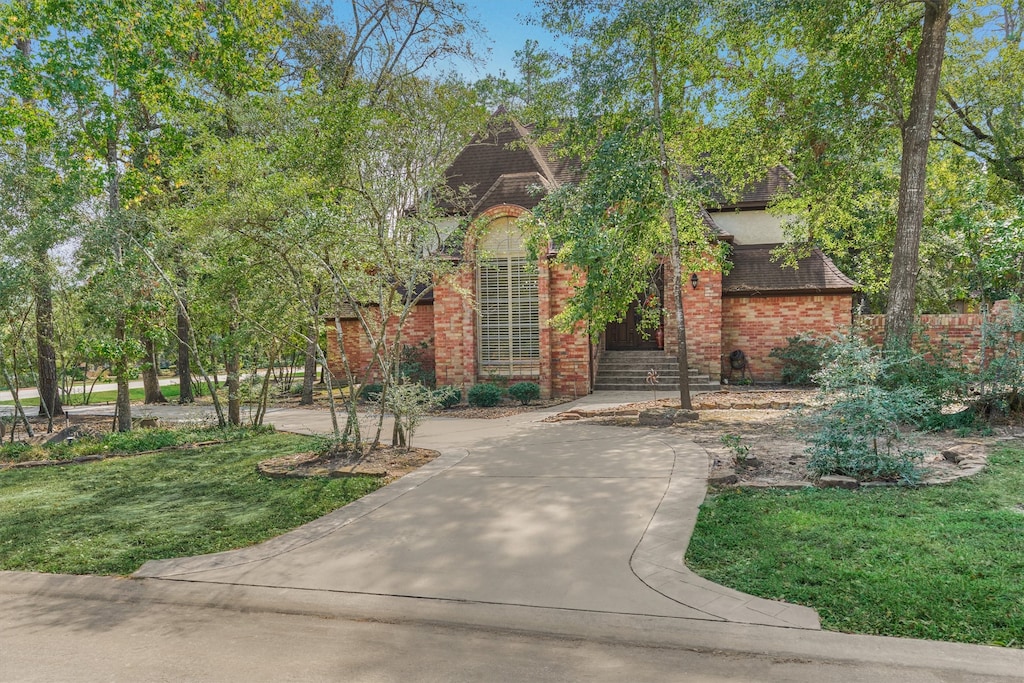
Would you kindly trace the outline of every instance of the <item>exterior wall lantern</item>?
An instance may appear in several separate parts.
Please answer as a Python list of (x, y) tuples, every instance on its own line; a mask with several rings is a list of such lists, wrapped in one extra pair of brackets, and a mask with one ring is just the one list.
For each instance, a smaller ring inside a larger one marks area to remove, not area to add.
[(696, 290), (699, 284), (699, 280), (697, 274), (693, 273), (690, 278), (690, 283), (693, 289)]

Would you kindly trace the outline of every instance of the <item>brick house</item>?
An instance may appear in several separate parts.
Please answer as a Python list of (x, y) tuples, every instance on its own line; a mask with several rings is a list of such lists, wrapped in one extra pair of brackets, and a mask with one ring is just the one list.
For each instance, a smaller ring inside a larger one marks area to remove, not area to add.
[[(663, 328), (646, 340), (636, 331), (635, 303), (618, 323), (610, 325), (595, 342), (580, 328), (566, 334), (548, 324), (563, 308), (579, 275), (550, 261), (551, 253), (530, 264), (516, 219), (536, 206), (544, 190), (575, 180), (578, 167), (530, 140), (527, 129), (516, 123), (499, 123), (496, 118), (487, 132), (471, 140), (445, 173), (451, 188), (470, 187), (470, 207), (452, 208), (449, 230), (469, 222), (470, 228), (449, 251), (464, 266), (435, 283), (432, 294), (419, 303), (403, 330), (404, 343), (423, 347), (424, 362), (435, 372), (438, 385), (454, 385), (466, 389), (479, 382), (529, 380), (539, 383), (543, 396), (580, 396), (599, 388), (641, 389), (651, 367), (660, 371), (659, 389), (672, 390), (678, 381), (675, 358), (676, 331), (673, 326), (672, 297), (665, 297), (662, 284), (658, 296), (666, 305)], [(781, 368), (768, 353), (802, 331), (824, 334), (850, 326), (854, 284), (819, 250), (799, 262), (797, 270), (771, 262), (770, 251), (784, 239), (779, 221), (765, 211), (772, 194), (789, 179), (786, 169), (778, 169), (736, 201), (706, 215), (708, 226), (732, 246), (730, 273), (702, 272), (683, 277), (683, 296), (692, 387), (709, 389), (731, 373), (729, 354), (741, 350), (747, 359), (749, 375), (756, 381), (778, 380)], [(350, 358), (369, 359), (369, 344), (354, 320), (341, 320), (346, 352)], [(328, 326), (328, 356), (333, 375), (342, 377), (334, 322)]]

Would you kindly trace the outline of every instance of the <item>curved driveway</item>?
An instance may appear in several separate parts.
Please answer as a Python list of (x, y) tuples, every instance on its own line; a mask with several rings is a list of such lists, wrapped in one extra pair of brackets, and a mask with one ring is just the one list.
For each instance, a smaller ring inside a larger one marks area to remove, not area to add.
[[(255, 547), (214, 555), (148, 562), (134, 576), (142, 578), (422, 598), (626, 614), (662, 616), (818, 629), (817, 613), (808, 608), (755, 598), (693, 576), (681, 561), (706, 487), (707, 457), (703, 449), (667, 430), (630, 429), (571, 423), (543, 423), (542, 411), (499, 420), (433, 419), (420, 428), (415, 445), (442, 449), (442, 457), (411, 475), (299, 529)], [(306, 410), (277, 410), (267, 416), (278, 428), (299, 431), (325, 431), (325, 414)], [(595, 394), (574, 404), (621, 403), (638, 397)]]

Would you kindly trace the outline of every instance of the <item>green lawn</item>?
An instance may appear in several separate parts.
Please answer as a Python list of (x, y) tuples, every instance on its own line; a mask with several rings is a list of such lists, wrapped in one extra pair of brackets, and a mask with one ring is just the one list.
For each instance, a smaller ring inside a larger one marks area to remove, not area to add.
[(803, 491), (727, 492), (709, 498), (702, 507), (686, 559), (689, 566), (704, 577), (754, 595), (808, 605), (819, 611), (824, 628), (839, 631), (1024, 647), (1024, 509), (1024, 449), (1004, 449), (992, 455), (985, 473), (950, 485), (914, 489), (892, 488), (853, 491), (810, 489)]
[(268, 434), (201, 449), (168, 451), (154, 454), (76, 465), (0, 472), (0, 569), (67, 573), (130, 574), (147, 560), (178, 557), (220, 551), (254, 544), (295, 528), (378, 488), (379, 482), (372, 478), (283, 480), (265, 478), (255, 471), (258, 460), (314, 449), (314, 439), (294, 435)]
[[(116, 401), (116, 390), (96, 391), (89, 396), (90, 404), (98, 404)], [(180, 393), (180, 387), (176, 384), (161, 386), (162, 394), (171, 402), (176, 401)], [(76, 406), (83, 405), (83, 396), (79, 385), (71, 395), (69, 401), (63, 405)], [(145, 396), (143, 388), (134, 388), (129, 390), (130, 399), (134, 402), (143, 401)], [(21, 399), (22, 406), (38, 407), (39, 403), (38, 397)], [(14, 400), (0, 401), (0, 405), (14, 405)]]

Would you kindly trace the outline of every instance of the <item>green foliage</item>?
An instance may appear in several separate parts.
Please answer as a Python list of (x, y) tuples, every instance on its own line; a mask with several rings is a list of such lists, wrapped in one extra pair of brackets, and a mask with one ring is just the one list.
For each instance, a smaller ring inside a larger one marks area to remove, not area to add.
[(741, 442), (743, 438), (739, 435), (731, 434), (723, 434), (720, 438), (720, 442), (734, 453), (738, 464), (742, 466), (746, 461), (750, 451), (750, 446)]
[(364, 401), (373, 403), (379, 401), (381, 395), (383, 391), (383, 385), (379, 383), (370, 383), (362, 385), (360, 396)]
[(523, 405), (529, 405), (531, 402), (540, 398), (540, 389), (539, 385), (533, 382), (520, 382), (510, 386), (507, 391), (509, 395), (517, 400)]
[(989, 364), (982, 376), (992, 391), (1002, 394), (1007, 407), (1014, 405), (1019, 410), (1024, 411), (1024, 303), (1018, 300), (1012, 302), (1009, 310), (998, 316), (987, 324), (984, 337)]
[(70, 460), (81, 456), (130, 454), (211, 441), (239, 441), (274, 432), (273, 426), (265, 426), (244, 428), (238, 427), (206, 427), (185, 426), (177, 429), (140, 429), (127, 432), (112, 432), (100, 436), (86, 435), (73, 440), (45, 445), (31, 445), (21, 442), (0, 446), (0, 461), (21, 462), (31, 460)]
[(265, 434), (258, 437), (202, 449), (184, 449), (68, 467), (52, 467), (0, 472), (0, 569), (83, 574), (129, 574), (146, 561), (224, 551), (259, 543), (302, 525), (375, 490), (381, 483), (374, 478), (358, 477), (339, 479), (271, 479), (261, 476), (255, 467), (259, 461), (313, 449), (313, 439), (285, 434)]
[(887, 387), (882, 385), (886, 371), (891, 369), (893, 360), (877, 349), (870, 347), (858, 337), (849, 337), (838, 341), (829, 349), (825, 364), (816, 377), (824, 404), (823, 409), (810, 415), (808, 421), (813, 430), (807, 435), (808, 469), (816, 475), (839, 474), (862, 479), (886, 479), (909, 485), (916, 483), (920, 476), (917, 466), (923, 455), (913, 447), (904, 431), (907, 425), (919, 425), (928, 415), (939, 412), (940, 405), (922, 389), (910, 384)]
[(502, 398), (503, 392), (501, 388), (493, 384), (476, 384), (468, 390), (467, 398), (468, 402), (471, 406), (480, 407), (492, 407), (498, 405)]
[(434, 372), (427, 369), (427, 360), (428, 346), (426, 342), (421, 342), (418, 346), (402, 345), (399, 366), (399, 375), (404, 382), (416, 383), (433, 388), (436, 383), (436, 377)]
[(783, 383), (802, 386), (813, 384), (815, 374), (820, 370), (829, 341), (808, 333), (795, 336), (787, 338), (787, 346), (774, 348), (769, 352), (770, 357), (779, 359), (782, 363), (781, 375)]
[(438, 399), (430, 389), (420, 384), (401, 384), (389, 387), (381, 402), (384, 409), (391, 411), (398, 427), (399, 443), (411, 448), (414, 434), (418, 427), (429, 412), (438, 406)]
[(434, 395), (439, 406), (445, 409), (451, 408), (459, 404), (462, 399), (462, 391), (459, 387), (451, 385), (443, 385), (434, 390)]
[(948, 485), (907, 488), (889, 487), (851, 491), (815, 489), (800, 491), (741, 491), (719, 494), (704, 501), (686, 555), (686, 564), (705, 578), (750, 594), (810, 606), (820, 613), (823, 628), (834, 631), (984, 644), (1024, 648), (1024, 604), (1019, 600), (1024, 569), (1024, 516), (1017, 510), (1024, 485), (1024, 450), (1017, 448), (992, 452), (985, 472)]

